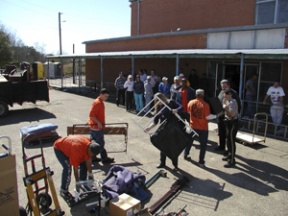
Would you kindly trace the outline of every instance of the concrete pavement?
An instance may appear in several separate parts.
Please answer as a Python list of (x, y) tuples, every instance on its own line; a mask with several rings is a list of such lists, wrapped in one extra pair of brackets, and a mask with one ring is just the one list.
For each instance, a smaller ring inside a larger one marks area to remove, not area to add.
[[(165, 212), (175, 211), (187, 204), (186, 211), (191, 215), (262, 215), (287, 215), (288, 209), (288, 146), (287, 142), (267, 138), (266, 143), (258, 145), (247, 146), (237, 143), (237, 152), (236, 167), (228, 169), (223, 167), (222, 155), (213, 150), (217, 145), (218, 136), (215, 130), (215, 124), (210, 124), (209, 141), (206, 156), (206, 168), (200, 168), (197, 164), (199, 153), (199, 142), (195, 142), (191, 152), (192, 161), (185, 161), (181, 154), (179, 158), (179, 172), (173, 172), (171, 161), (167, 158), (167, 178), (159, 178), (149, 189), (153, 195), (149, 201), (143, 203), (143, 207), (149, 207), (163, 195), (167, 192), (176, 179), (186, 176), (190, 181), (173, 199), (163, 206)], [(37, 104), (26, 103), (21, 106), (15, 105), (7, 117), (0, 119), (0, 134), (9, 136), (12, 140), (12, 152), (16, 155), (17, 163), (17, 175), (19, 199), (20, 205), (25, 206), (27, 202), (27, 196), (23, 182), (24, 172), (22, 157), (22, 148), (19, 135), (21, 127), (49, 122), (59, 125), (57, 131), (60, 135), (65, 136), (67, 126), (86, 123), (90, 106), (94, 98), (51, 89), (50, 94), (50, 103), (44, 102), (37, 102)], [(107, 123), (129, 123), (128, 136), (128, 153), (110, 153), (109, 155), (115, 158), (116, 164), (125, 166), (133, 171), (141, 171), (148, 179), (159, 170), (155, 168), (159, 161), (159, 152), (151, 143), (149, 138), (135, 122), (135, 114), (126, 112), (124, 107), (118, 107), (112, 102), (107, 101), (106, 106), (106, 115)], [(61, 177), (61, 167), (54, 154), (52, 144), (44, 147), (46, 163), (54, 172), (53, 180), (58, 190)], [(91, 215), (82, 203), (70, 209), (59, 195), (60, 207), (65, 211), (66, 215)], [(96, 179), (103, 179), (111, 166), (95, 162), (93, 171)], [(123, 147), (122, 138), (105, 136), (108, 151)], [(39, 148), (27, 149), (27, 153), (36, 154)], [(108, 210), (102, 209), (102, 215), (109, 215)], [(73, 177), (69, 190), (72, 192), (74, 185)]]

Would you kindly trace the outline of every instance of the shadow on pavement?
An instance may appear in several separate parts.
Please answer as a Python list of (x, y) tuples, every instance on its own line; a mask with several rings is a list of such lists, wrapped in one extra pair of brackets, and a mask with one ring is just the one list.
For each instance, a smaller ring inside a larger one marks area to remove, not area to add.
[(220, 170), (213, 169), (209, 167), (206, 167), (205, 170), (206, 170), (221, 178), (225, 181), (236, 186), (256, 193), (260, 195), (267, 196), (269, 195), (269, 193), (275, 192), (279, 191), (272, 187), (254, 178), (249, 175), (241, 171), (243, 171), (244, 170), (239, 167), (240, 163), (236, 162), (236, 166), (232, 169), (236, 169), (240, 170), (240, 172), (232, 174), (227, 173)]
[(28, 109), (10, 110), (7, 117), (1, 118), (1, 123), (0, 125), (5, 125), (16, 124), (20, 122), (28, 122), (39, 121), (45, 119), (49, 119), (56, 118), (56, 116), (54, 114), (38, 108), (30, 108), (32, 109)]
[[(189, 183), (188, 183), (181, 189), (181, 193), (178, 193), (173, 199), (180, 200), (190, 205), (200, 206), (217, 211), (220, 201), (221, 201), (230, 197), (233, 195), (231, 192), (224, 191), (225, 183), (221, 185), (219, 182), (216, 182), (209, 179), (200, 179), (193, 176), (185, 171), (181, 169), (177, 172), (173, 171), (168, 168), (167, 170), (172, 171), (175, 176), (180, 179), (185, 176), (189, 179)], [(164, 208), (170, 204), (172, 201), (171, 199), (169, 202), (165, 203)], [(198, 163), (191, 161), (192, 164), (198, 165)]]
[(288, 171), (284, 169), (272, 164), (265, 161), (256, 160), (250, 159), (245, 158), (241, 156), (237, 156), (237, 158), (243, 161), (245, 163), (238, 162), (236, 162), (244, 168), (237, 168), (239, 169), (243, 172), (244, 172), (261, 180), (273, 185), (276, 189), (288, 191)]

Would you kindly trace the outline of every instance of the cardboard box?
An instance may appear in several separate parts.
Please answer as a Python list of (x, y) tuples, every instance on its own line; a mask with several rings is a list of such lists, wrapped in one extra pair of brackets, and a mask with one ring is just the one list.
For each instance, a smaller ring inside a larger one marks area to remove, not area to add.
[(141, 202), (125, 193), (111, 200), (110, 201), (109, 206), (110, 216), (132, 216), (139, 212), (141, 208)]
[(18, 191), (17, 185), (16, 170), (16, 164), (15, 155), (8, 155), (8, 156), (0, 158), (0, 183), (1, 181), (0, 188), (0, 210), (1, 216), (10, 216), (12, 215), (19, 216), (19, 212)]

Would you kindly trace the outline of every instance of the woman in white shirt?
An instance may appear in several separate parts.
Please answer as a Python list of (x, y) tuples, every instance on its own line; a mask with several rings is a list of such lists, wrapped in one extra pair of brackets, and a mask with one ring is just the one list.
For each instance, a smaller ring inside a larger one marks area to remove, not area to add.
[(126, 82), (124, 83), (124, 87), (126, 90), (125, 95), (126, 107), (126, 111), (131, 111), (133, 107), (133, 94), (134, 90), (133, 92), (134, 85), (133, 76), (131, 75), (129, 75)]

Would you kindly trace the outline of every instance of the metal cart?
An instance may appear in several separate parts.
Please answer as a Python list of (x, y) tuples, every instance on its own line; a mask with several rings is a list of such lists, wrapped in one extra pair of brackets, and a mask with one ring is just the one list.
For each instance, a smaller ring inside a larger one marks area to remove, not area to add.
[[(252, 134), (243, 132), (238, 132), (235, 138), (245, 145), (249, 144), (253, 145), (254, 144), (265, 143), (266, 139), (268, 124), (268, 114), (263, 112), (264, 113), (256, 113), (254, 116), (253, 120), (250, 120), (253, 121), (253, 129)], [(264, 123), (265, 125), (264, 132), (263, 136), (256, 135), (256, 133), (258, 130), (260, 122), (262, 124)], [(250, 122), (249, 123), (249, 129), (250, 127)]]
[[(64, 215), (64, 211), (60, 207), (56, 191), (52, 177), (54, 173), (49, 167), (46, 167), (45, 160), (43, 152), (42, 139), (41, 134), (46, 134), (45, 131), (49, 131), (50, 134), (51, 127), (39, 127), (37, 126), (31, 128), (31, 126), (21, 128), (20, 130), (22, 146), (23, 160), (25, 177), (23, 177), (24, 185), (26, 186), (26, 190), (28, 198), (28, 203), (26, 209), (30, 215), (40, 216), (41, 215)], [(30, 156), (27, 155), (25, 146), (28, 147), (30, 142), (26, 142), (32, 137), (34, 142), (37, 137), (40, 143), (39, 150), (39, 154), (34, 155)], [(28, 169), (28, 163), (32, 164), (31, 165), (31, 169)], [(54, 208), (49, 207), (53, 204)], [(29, 129), (29, 133), (27, 133), (27, 129)]]

